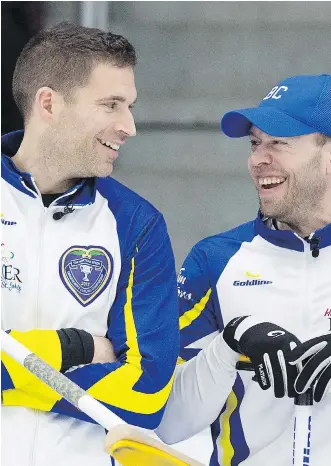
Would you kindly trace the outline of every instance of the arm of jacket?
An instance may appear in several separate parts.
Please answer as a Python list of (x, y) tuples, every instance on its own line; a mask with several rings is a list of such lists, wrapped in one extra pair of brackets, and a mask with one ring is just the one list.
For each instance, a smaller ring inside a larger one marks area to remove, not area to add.
[(157, 435), (167, 443), (175, 443), (191, 437), (210, 425), (220, 413), (230, 393), (236, 378), (235, 364), (239, 356), (227, 346), (222, 337), (222, 322), (218, 298), (212, 286), (211, 274), (208, 269), (205, 256), (198, 247), (194, 247), (184, 263), (178, 278), (178, 286), (180, 309), (181, 348), (179, 364), (176, 369), (174, 384), (160, 425), (156, 430)]
[[(52, 367), (63, 373), (71, 367), (81, 364), (86, 364), (92, 362), (94, 351), (94, 343), (92, 335), (80, 329), (68, 328), (57, 330), (38, 329), (26, 331), (8, 330), (7, 332), (16, 340), (20, 342)], [(3, 351), (1, 354), (1, 390), (23, 389), (28, 392), (35, 392), (41, 395), (49, 392), (49, 388), (20, 364)]]
[[(153, 429), (160, 423), (166, 402), (170, 393), (179, 346), (178, 308), (174, 259), (163, 216), (157, 213), (148, 222), (132, 247), (123, 263), (118, 285), (116, 298), (109, 316), (107, 335), (112, 343), (118, 360), (114, 363), (100, 364), (90, 364), (66, 372), (66, 376), (130, 424)], [(89, 421), (92, 421), (62, 398), (49, 401), (48, 409), (43, 410), (59, 413)], [(20, 404), (21, 395), (13, 390), (3, 392), (3, 403), (9, 405), (26, 405), (26, 396)], [(30, 396), (31, 408), (42, 409), (36, 406), (35, 398)]]
[[(62, 351), (59, 336), (55, 330), (34, 329), (25, 332), (14, 330), (8, 330), (8, 333), (41, 358), (54, 368), (60, 370), (62, 363)], [(47, 386), (16, 361), (5, 353), (1, 351), (1, 391), (9, 390), (12, 392), (23, 390), (39, 393), (40, 396), (49, 397), (54, 397), (55, 392)]]

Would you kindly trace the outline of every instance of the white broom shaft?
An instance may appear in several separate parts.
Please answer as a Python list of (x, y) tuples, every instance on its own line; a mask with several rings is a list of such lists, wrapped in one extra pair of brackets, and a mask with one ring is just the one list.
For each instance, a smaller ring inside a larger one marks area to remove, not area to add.
[(293, 443), (293, 466), (311, 466), (310, 458), (311, 448), (311, 439), (312, 417), (313, 395), (313, 388), (311, 385), (307, 391), (296, 396), (294, 400), (295, 406), (294, 432)]
[(293, 459), (293, 466), (311, 466), (310, 458), (311, 446), (311, 426), (312, 410), (312, 406), (296, 406), (295, 409), (294, 432)]
[[(312, 391), (311, 386), (307, 391), (307, 392), (297, 395), (295, 399), (294, 406), (295, 407), (294, 414), (293, 450), (293, 466), (311, 466), (310, 460), (311, 438), (312, 402), (313, 404)], [(245, 360), (246, 361), (239, 361), (236, 366), (237, 371), (238, 370), (254, 371), (253, 367), (250, 362)]]
[(29, 355), (33, 353), (8, 334), (5, 331), (1, 330), (1, 342), (2, 350), (14, 359), (20, 364), (24, 366), (24, 359)]
[(106, 429), (109, 430), (117, 425), (126, 423), (121, 419), (92, 397), (75, 383), (71, 381), (64, 375), (53, 368), (15, 339), (1, 329), (2, 350), (14, 359), (20, 364), (62, 396), (64, 398), (95, 421)]

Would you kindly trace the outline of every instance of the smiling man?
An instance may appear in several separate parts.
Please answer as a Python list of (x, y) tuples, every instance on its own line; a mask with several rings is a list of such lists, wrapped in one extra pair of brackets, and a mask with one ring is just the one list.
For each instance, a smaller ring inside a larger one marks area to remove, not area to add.
[[(179, 291), (182, 364), (177, 367), (173, 388), (158, 433), (165, 442), (174, 443), (192, 436), (210, 424), (214, 448), (210, 466), (275, 466), (292, 464), (294, 397), (314, 383), (313, 430), (310, 462), (314, 465), (327, 465), (331, 452), (328, 432), (331, 416), (331, 335), (330, 331), (331, 277), (331, 75), (289, 77), (273, 88), (257, 107), (233, 111), (224, 115), (221, 125), (225, 134), (231, 138), (249, 137), (251, 149), (248, 161), (249, 171), (258, 193), (260, 208), (257, 218), (230, 231), (204, 239), (194, 246), (184, 263), (178, 283)], [(241, 353), (248, 356), (255, 371), (255, 382), (249, 372), (237, 371), (236, 366)], [(307, 356), (312, 356), (302, 370), (298, 363), (307, 362)]]
[[(136, 133), (132, 110), (137, 94), (134, 81), (135, 49), (124, 37), (99, 30), (62, 23), (48, 31), (42, 31), (25, 46), (18, 60), (13, 79), (14, 98), (24, 118), (24, 130), (5, 135), (2, 139), (2, 206), (4, 215), (2, 241), (4, 253), (2, 271), (2, 328), (76, 383), (129, 423), (151, 429), (159, 424), (170, 391), (179, 345), (178, 310), (174, 257), (163, 216), (148, 202), (110, 177), (121, 146)], [(6, 354), (2, 354), (2, 461), (5, 466), (99, 465), (111, 465), (111, 459), (103, 450), (105, 431), (22, 368)]]

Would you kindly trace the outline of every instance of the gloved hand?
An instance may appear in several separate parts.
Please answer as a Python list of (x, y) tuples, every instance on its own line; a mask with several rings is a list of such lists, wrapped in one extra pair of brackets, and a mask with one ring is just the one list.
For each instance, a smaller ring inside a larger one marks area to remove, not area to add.
[(297, 366), (288, 364), (288, 359), (291, 352), (300, 342), (297, 337), (283, 328), (275, 324), (268, 322), (259, 322), (254, 316), (243, 316), (231, 320), (226, 326), (223, 333), (223, 338), (230, 348), (236, 352), (249, 357), (252, 363), (258, 383), (264, 391), (272, 387), (276, 398), (281, 398), (285, 396), (294, 397), (296, 394), (294, 387), (294, 383), (298, 373)]
[[(331, 380), (331, 333), (329, 334), (320, 336), (309, 340), (297, 346), (292, 352), (289, 358), (289, 363), (294, 365), (299, 363), (303, 363), (303, 368), (300, 372), (295, 382), (295, 390), (299, 393), (305, 392), (310, 385), (315, 382), (314, 389), (314, 401), (319, 402), (323, 397)], [(308, 358), (310, 359), (306, 362), (304, 361)]]

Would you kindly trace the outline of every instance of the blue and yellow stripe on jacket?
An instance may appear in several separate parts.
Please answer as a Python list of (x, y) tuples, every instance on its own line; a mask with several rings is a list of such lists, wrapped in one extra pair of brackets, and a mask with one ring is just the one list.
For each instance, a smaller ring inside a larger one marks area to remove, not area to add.
[[(180, 311), (181, 347), (179, 363), (186, 361), (197, 355), (202, 348), (209, 343), (211, 339), (225, 328), (217, 288), (217, 284), (228, 263), (241, 247), (243, 237), (245, 241), (251, 241), (256, 233), (250, 223), (240, 229), (239, 235), (237, 231), (212, 236), (201, 241), (193, 247), (183, 264), (178, 282)], [(244, 387), (240, 378), (237, 379), (220, 416), (222, 421), (216, 420), (211, 427), (212, 437), (214, 448), (210, 464), (214, 466), (235, 466), (248, 457), (249, 451), (242, 428), (239, 409), (244, 395)], [(221, 462), (218, 461), (218, 454), (221, 450), (223, 457)]]
[[(4, 405), (19, 405), (29, 407), (34, 407), (38, 406), (38, 409), (49, 411), (54, 404), (61, 396), (57, 394), (50, 388), (8, 355), (2, 352), (1, 357), (1, 378), (2, 400)], [(13, 337), (44, 360), (54, 368), (60, 371), (62, 359), (61, 344), (56, 331), (52, 330), (41, 330), (37, 329), (25, 332), (15, 331), (17, 330), (8, 331)]]
[[(141, 248), (136, 248), (134, 255), (123, 265), (118, 285), (118, 293), (112, 308), (109, 323), (108, 335), (118, 356), (118, 362), (106, 364), (90, 364), (66, 373), (67, 376), (129, 423), (153, 429), (159, 424), (172, 384), (175, 365), (178, 354), (179, 342), (178, 313), (174, 261), (167, 235), (155, 236), (155, 227), (165, 232), (162, 216), (154, 219), (144, 237)], [(39, 390), (41, 382), (36, 381), (35, 388), (30, 384), (27, 390), (14, 382), (15, 390), (11, 386), (3, 387), (3, 401), (5, 405), (17, 405), (59, 413), (85, 420), (91, 420), (52, 391), (41, 399)], [(6, 364), (6, 371), (10, 375), (10, 365)], [(155, 237), (154, 241), (150, 240), (149, 235)]]
[(212, 424), (211, 429), (214, 449), (209, 466), (238, 466), (248, 457), (250, 452), (245, 437), (240, 416), (240, 408), (245, 392), (243, 382), (238, 374), (236, 380), (218, 419)]

